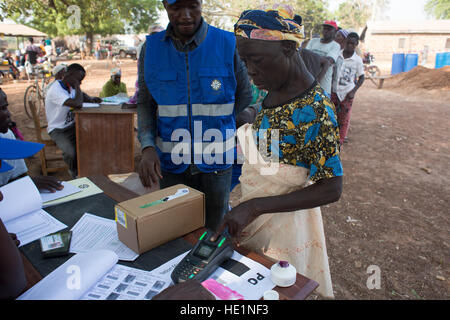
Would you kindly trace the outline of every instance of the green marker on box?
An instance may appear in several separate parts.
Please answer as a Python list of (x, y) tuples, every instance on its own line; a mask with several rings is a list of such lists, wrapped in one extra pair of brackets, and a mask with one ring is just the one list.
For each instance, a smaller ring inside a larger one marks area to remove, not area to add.
[(181, 188), (183, 189), (178, 189), (176, 193), (173, 195), (168, 196), (163, 198), (159, 200), (154, 201), (146, 204), (140, 207), (141, 208), (143, 209), (156, 205), (172, 200), (188, 194), (189, 193), (189, 189), (185, 188)]

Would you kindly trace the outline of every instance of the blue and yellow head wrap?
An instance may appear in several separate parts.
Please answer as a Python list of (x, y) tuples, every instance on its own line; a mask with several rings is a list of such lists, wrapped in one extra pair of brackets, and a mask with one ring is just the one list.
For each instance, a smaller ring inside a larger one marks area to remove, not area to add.
[(304, 29), (302, 25), (302, 20), (301, 16), (294, 14), (293, 9), (287, 5), (280, 4), (256, 10), (247, 10), (243, 12), (234, 27), (235, 35), (250, 39), (267, 40), (271, 41), (290, 40), (296, 43), (297, 48), (300, 46), (304, 38)]

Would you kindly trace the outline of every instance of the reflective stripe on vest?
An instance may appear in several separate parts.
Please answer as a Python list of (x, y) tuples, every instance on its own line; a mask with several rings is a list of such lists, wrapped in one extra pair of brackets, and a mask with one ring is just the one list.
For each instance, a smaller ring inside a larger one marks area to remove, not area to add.
[(230, 103), (232, 104), (193, 104), (192, 107), (192, 115), (195, 116), (229, 116), (233, 114), (234, 108), (234, 103)]
[(186, 103), (181, 105), (159, 105), (158, 108), (158, 115), (161, 117), (176, 117), (180, 116), (187, 117), (188, 115), (188, 111)]
[[(206, 154), (210, 155), (212, 150), (216, 151), (218, 153), (223, 153), (234, 149), (235, 145), (235, 138), (234, 136), (223, 142), (194, 142), (194, 154), (204, 154), (206, 148)], [(185, 142), (181, 141), (179, 142), (167, 141), (163, 141), (160, 137), (156, 137), (156, 146), (164, 153), (171, 153), (176, 147), (176, 152), (182, 149), (191, 151), (191, 142)], [(202, 149), (198, 150), (199, 146)]]

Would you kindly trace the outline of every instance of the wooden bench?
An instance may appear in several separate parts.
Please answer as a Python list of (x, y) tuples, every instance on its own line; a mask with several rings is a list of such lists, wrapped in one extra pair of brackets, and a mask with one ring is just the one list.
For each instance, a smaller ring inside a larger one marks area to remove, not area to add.
[(393, 77), (393, 75), (382, 75), (380, 76), (374, 76), (370, 77), (371, 79), (380, 80), (378, 81), (378, 85), (377, 87), (378, 89), (382, 89), (383, 83), (384, 85), (384, 80)]

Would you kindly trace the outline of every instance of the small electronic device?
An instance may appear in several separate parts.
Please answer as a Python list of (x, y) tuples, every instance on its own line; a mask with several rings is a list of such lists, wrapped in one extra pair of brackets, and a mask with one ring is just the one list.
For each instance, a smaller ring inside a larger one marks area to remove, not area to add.
[(174, 283), (182, 282), (193, 279), (201, 282), (209, 277), (221, 264), (232, 256), (234, 251), (227, 231), (223, 232), (214, 242), (209, 239), (216, 233), (211, 230), (207, 230), (202, 235), (197, 243), (194, 247), (173, 270), (171, 277)]
[(45, 236), (40, 238), (40, 242), (41, 252), (44, 258), (58, 257), (68, 255), (69, 252), (72, 233), (71, 231), (64, 231)]

